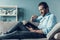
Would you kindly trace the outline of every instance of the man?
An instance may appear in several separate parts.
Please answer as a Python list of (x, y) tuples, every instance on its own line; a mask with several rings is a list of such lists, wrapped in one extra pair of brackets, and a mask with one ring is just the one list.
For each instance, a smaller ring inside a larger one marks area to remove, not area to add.
[[(51, 30), (57, 22), (56, 21), (56, 17), (55, 17), (53, 13), (52, 15), (49, 11), (49, 8), (46, 2), (41, 2), (40, 4), (39, 2), (38, 8), (41, 14), (41, 15), (37, 17), (36, 15), (32, 16), (31, 20), (30, 21), (38, 22), (40, 24), (36, 27), (39, 29), (35, 29), (31, 28), (34, 26), (31, 26), (27, 27), (29, 26), (24, 26), (21, 22), (19, 23), (7, 33), (15, 32), (13, 31), (17, 30), (21, 32), (19, 32), (19, 37), (17, 36), (14, 38), (18, 37), (19, 38), (41, 38), (46, 37), (46, 36)], [(10, 36), (13, 37), (15, 36)], [(14, 34), (15, 33), (13, 33), (13, 34)]]

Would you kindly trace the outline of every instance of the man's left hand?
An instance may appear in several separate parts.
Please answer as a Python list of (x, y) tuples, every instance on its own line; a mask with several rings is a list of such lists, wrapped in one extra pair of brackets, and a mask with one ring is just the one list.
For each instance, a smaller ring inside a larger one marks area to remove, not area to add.
[(27, 27), (29, 31), (30, 29), (31, 32), (35, 32), (35, 29), (34, 31), (32, 27)]

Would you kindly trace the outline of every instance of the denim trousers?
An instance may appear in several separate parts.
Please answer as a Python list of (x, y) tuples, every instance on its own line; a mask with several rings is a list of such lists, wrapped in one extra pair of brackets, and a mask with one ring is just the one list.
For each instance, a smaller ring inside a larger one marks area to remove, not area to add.
[[(1, 38), (5, 38), (9, 39), (10, 38), (19, 39), (32, 38), (45, 38), (46, 36), (46, 34), (42, 34), (34, 32), (30, 32), (26, 27), (25, 24), (24, 26), (22, 22), (20, 22), (14, 26), (11, 30), (7, 32), (5, 36)], [(16, 31), (16, 32), (15, 33), (15, 31)]]

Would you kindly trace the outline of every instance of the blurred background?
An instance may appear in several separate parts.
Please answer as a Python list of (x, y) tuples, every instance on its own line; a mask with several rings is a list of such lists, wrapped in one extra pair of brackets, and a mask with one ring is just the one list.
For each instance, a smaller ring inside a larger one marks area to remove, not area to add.
[(35, 15), (40, 15), (38, 8), (38, 4), (43, 1), (48, 3), (50, 12), (54, 14), (55, 14), (56, 18), (57, 16), (57, 21), (60, 22), (60, 0), (0, 0), (0, 6), (3, 5), (17, 5), (18, 7), (18, 15), (19, 13), (18, 17), (18, 21), (27, 20), (29, 20), (32, 15), (37, 14)]

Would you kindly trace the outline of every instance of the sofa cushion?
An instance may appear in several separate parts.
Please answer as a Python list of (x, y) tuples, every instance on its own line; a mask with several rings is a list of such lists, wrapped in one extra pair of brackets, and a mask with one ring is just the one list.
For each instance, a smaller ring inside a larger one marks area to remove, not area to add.
[(38, 39), (20, 39), (23, 40), (47, 40), (47, 38), (40, 38)]
[(18, 39), (1, 39), (4, 40), (20, 40)]
[(1, 39), (4, 40), (47, 40), (47, 38), (43, 38), (41, 39)]
[(4, 22), (0, 21), (0, 33), (3, 32), (1, 33), (5, 33), (15, 26), (18, 22), (14, 21), (15, 22)]
[(57, 32), (60, 32), (60, 23), (57, 23), (53, 28), (47, 35), (47, 39), (50, 40), (52, 39)]

